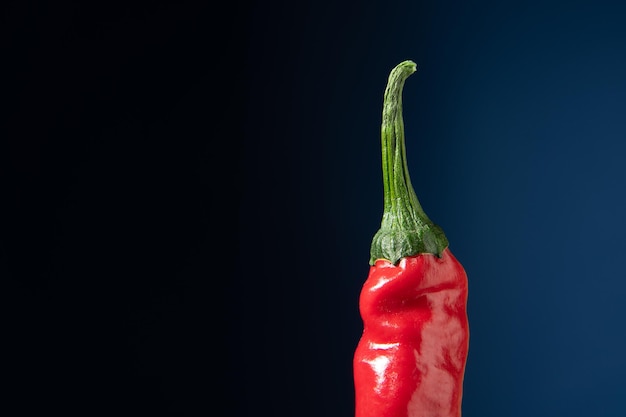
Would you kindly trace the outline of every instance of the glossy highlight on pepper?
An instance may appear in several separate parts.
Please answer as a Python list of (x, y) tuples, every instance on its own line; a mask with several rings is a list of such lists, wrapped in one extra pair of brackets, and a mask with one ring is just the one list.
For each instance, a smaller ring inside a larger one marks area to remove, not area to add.
[(406, 161), (401, 101), (402, 88), (407, 77), (417, 69), (413, 61), (405, 61), (392, 70), (385, 93), (383, 110), (382, 137), (384, 200), (384, 211), (380, 229), (373, 237), (369, 273), (360, 293), (359, 309), (363, 322), (363, 332), (354, 354), (353, 365), (355, 388), (355, 417), (461, 417), (461, 412), (464, 374), (469, 345), (469, 325), (466, 310), (468, 291), (467, 277), (463, 267), (451, 252), (443, 231), (428, 218), (422, 209), (411, 185)]

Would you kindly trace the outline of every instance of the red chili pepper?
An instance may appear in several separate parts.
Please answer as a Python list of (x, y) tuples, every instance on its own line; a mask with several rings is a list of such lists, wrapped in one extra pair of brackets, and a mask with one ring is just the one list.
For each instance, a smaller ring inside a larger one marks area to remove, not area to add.
[(410, 181), (406, 158), (402, 112), (402, 92), (405, 81), (417, 68), (413, 61), (403, 61), (391, 71), (385, 92), (381, 133), (384, 195), (384, 209), (381, 225), (372, 242), (369, 274), (360, 294), (359, 307), (364, 329), (354, 355), (355, 417), (460, 417), (464, 374), (469, 345), (469, 327), (466, 310), (468, 285), (465, 270), (450, 251), (444, 232), (426, 216), (417, 198)]

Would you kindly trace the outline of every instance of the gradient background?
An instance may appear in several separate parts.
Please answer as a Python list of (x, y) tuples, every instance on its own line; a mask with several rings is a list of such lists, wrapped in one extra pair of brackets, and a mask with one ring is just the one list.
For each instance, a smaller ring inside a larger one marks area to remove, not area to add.
[(445, 230), (452, 250), (469, 275), (470, 351), (466, 369), (463, 416), (624, 416), (626, 387), (625, 275), (623, 266), (626, 165), (626, 5), (601, 1), (449, 2), (297, 2), (253, 1), (219, 9), (186, 2), (36, 6), (26, 1), (7, 7), (3, 28), (8, 69), (3, 120), (2, 177), (2, 290), (4, 361), (7, 402), (2, 406), (31, 411), (57, 409), (74, 415), (118, 415), (121, 409), (138, 415), (197, 416), (349, 416), (353, 414), (352, 354), (362, 330), (357, 299), (368, 270), (369, 246), (383, 213), (379, 131), (383, 92), (390, 69), (405, 58), (415, 60), (419, 70), (407, 80), (403, 96), (408, 159), (413, 184), (427, 214)]

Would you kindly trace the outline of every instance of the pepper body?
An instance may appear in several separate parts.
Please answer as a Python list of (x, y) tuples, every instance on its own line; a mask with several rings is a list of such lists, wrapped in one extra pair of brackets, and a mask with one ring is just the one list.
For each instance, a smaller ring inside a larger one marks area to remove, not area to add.
[(364, 327), (362, 335), (355, 351), (353, 365), (355, 388), (355, 417), (459, 417), (461, 413), (463, 379), (469, 343), (469, 329), (466, 308), (468, 284), (464, 269), (447, 247), (440, 256), (426, 253), (404, 257), (396, 264), (380, 258), (371, 266), (368, 277), (360, 292), (359, 308)]
[(355, 388), (355, 417), (460, 417), (465, 367), (469, 344), (469, 330), (467, 312), (468, 282), (464, 269), (450, 251), (448, 241), (442, 229), (426, 215), (411, 184), (407, 162), (402, 113), (402, 90), (406, 79), (416, 71), (416, 64), (410, 60), (399, 63), (390, 73), (384, 96), (381, 132), (383, 184), (383, 214), (380, 229), (373, 235), (370, 253), (370, 271), (360, 293), (359, 309), (363, 323), (363, 332), (355, 350), (353, 365)]

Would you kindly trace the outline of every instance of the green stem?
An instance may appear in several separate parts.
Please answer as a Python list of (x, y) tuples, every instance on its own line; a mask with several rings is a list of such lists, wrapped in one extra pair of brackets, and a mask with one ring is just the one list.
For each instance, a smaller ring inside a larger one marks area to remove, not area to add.
[(397, 65), (390, 73), (384, 96), (381, 132), (383, 184), (384, 188), (384, 208), (381, 227), (374, 236), (372, 242), (370, 264), (374, 264), (377, 259), (386, 259), (395, 265), (401, 258), (424, 253), (430, 253), (439, 256), (448, 245), (448, 241), (440, 227), (430, 220), (421, 207), (411, 183), (407, 164), (402, 111), (402, 92), (406, 79), (416, 71), (416, 64), (408, 60)]

